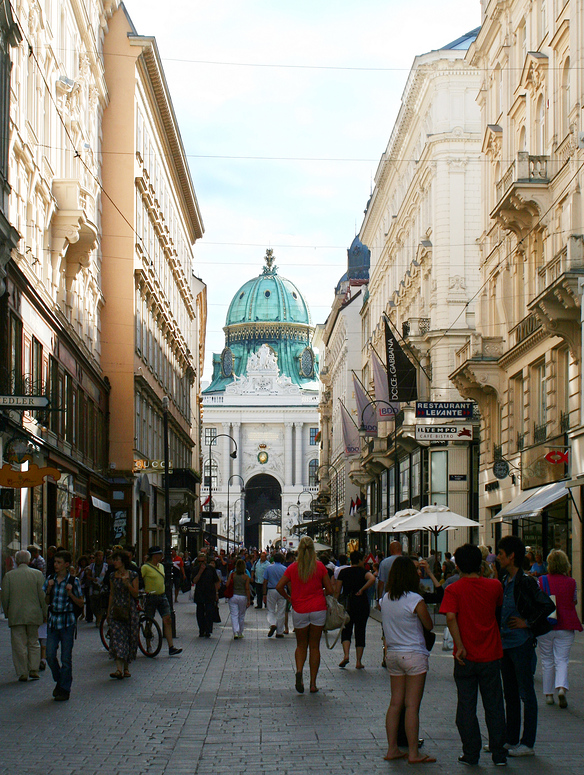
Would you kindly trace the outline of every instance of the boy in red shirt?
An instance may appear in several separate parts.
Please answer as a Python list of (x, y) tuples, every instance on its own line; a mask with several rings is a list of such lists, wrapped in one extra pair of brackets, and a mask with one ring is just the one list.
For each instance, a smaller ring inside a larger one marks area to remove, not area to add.
[(506, 764), (507, 751), (504, 746), (505, 740), (505, 717), (500, 667), (503, 652), (496, 610), (503, 605), (503, 589), (499, 580), (482, 578), (480, 574), (482, 555), (479, 548), (470, 544), (466, 544), (455, 551), (455, 560), (460, 573), (460, 579), (445, 589), (440, 612), (446, 614), (447, 624), (454, 641), (454, 677), (457, 687), (458, 699), (456, 722), (462, 742), (463, 754), (458, 758), (462, 764), (478, 765), (481, 749), (481, 735), (476, 711), (478, 693), (480, 689), (489, 736), (489, 746), (494, 764), (501, 766)]

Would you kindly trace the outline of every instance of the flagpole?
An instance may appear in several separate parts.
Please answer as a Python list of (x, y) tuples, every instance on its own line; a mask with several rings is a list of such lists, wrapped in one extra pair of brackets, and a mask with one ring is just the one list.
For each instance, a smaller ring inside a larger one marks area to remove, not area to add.
[(383, 316), (392, 327), (395, 331), (403, 343), (408, 349), (415, 361), (427, 378), (430, 385), (432, 381), (429, 375), (417, 357), (412, 348), (405, 340), (395, 325), (387, 315), (384, 311)]

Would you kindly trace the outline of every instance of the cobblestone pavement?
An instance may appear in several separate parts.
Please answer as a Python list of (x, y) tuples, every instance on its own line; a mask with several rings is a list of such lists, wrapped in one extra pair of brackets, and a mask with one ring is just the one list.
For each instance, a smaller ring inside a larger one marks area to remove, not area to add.
[[(348, 669), (339, 670), (340, 646), (327, 653), (323, 643), (319, 693), (299, 695), (294, 691), (294, 636), (267, 639), (266, 611), (248, 610), (245, 640), (233, 641), (226, 603), (220, 605), (222, 620), (211, 639), (198, 639), (194, 606), (182, 594), (177, 605), (178, 644), (185, 650), (179, 658), (168, 658), (166, 646), (155, 660), (139, 657), (132, 667), (132, 679), (117, 681), (108, 678), (112, 667), (94, 626), (82, 622), (74, 650), (74, 679), (70, 703), (53, 703), (51, 696), (53, 685), (48, 668), (38, 682), (18, 683), (11, 665), (9, 627), (0, 620), (0, 773), (20, 771), (26, 775), (183, 775), (262, 774), (297, 775), (317, 769), (328, 773), (405, 772), (412, 768), (404, 761), (384, 763), (385, 744), (384, 716), (389, 699), (389, 677), (381, 667), (380, 625), (370, 619), (364, 671), (354, 670), (354, 654)], [(536, 686), (540, 700), (540, 721), (535, 758), (510, 760), (508, 771), (570, 773), (584, 773), (582, 750), (584, 707), (584, 638), (579, 634), (572, 652), (570, 708), (548, 707), (542, 701), (539, 667)], [(440, 634), (434, 649), (421, 714), (421, 735), (426, 741), (424, 751), (437, 757), (438, 763), (422, 767), (428, 773), (449, 773), (464, 769), (456, 761), (461, 746), (454, 722), (456, 693), (452, 677), (452, 656), (441, 651)], [(489, 755), (484, 753), (479, 772), (493, 769)]]

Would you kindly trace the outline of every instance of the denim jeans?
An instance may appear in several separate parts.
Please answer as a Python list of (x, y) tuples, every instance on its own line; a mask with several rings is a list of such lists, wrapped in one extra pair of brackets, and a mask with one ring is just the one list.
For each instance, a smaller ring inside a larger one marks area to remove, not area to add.
[[(56, 630), (48, 630), (46, 646), (47, 662), (51, 670), (53, 678), (56, 683), (63, 691), (70, 692), (72, 681), (72, 653), (75, 635), (75, 624), (65, 628)], [(59, 644), (61, 647), (61, 663), (60, 665), (57, 655)]]
[(464, 666), (455, 661), (454, 675), (458, 696), (456, 723), (461, 738), (464, 756), (474, 762), (478, 762), (482, 746), (482, 742), (477, 715), (477, 706), (478, 690), (480, 690), (489, 737), (489, 746), (494, 762), (506, 761), (505, 740), (505, 719), (500, 669), (501, 665), (500, 659), (482, 663), (465, 660)]
[[(534, 747), (536, 737), (538, 713), (537, 700), (534, 685), (534, 676), (536, 660), (534, 641), (530, 639), (520, 646), (513, 648), (505, 649), (501, 668), (506, 709), (506, 742), (511, 745), (522, 744), (530, 748)], [(523, 734), (520, 740), (521, 722), (521, 703), (523, 703)]]

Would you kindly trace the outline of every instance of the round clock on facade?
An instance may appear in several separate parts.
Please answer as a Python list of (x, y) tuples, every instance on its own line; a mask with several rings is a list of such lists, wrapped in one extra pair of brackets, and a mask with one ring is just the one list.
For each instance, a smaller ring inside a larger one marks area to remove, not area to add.
[(300, 370), (301, 376), (305, 377), (309, 377), (313, 376), (314, 372), (314, 365), (315, 359), (314, 354), (311, 348), (305, 348), (302, 353), (300, 357)]
[(233, 356), (232, 352), (229, 348), (225, 348), (222, 353), (221, 358), (221, 365), (224, 378), (225, 377), (231, 377), (233, 374)]
[(257, 458), (259, 463), (261, 464), (265, 464), (269, 461), (268, 460), (269, 457), (267, 452), (262, 450), (258, 454)]

